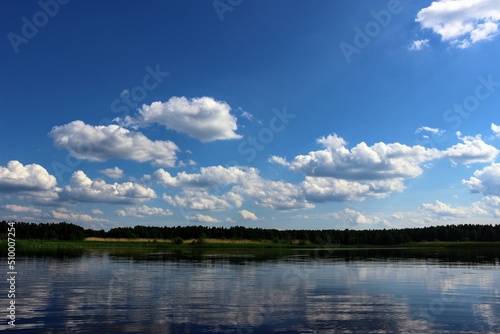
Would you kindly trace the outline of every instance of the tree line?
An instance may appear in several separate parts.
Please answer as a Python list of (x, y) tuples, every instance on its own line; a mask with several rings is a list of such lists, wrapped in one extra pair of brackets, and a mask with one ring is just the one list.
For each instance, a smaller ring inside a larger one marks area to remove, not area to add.
[[(399, 229), (365, 230), (337, 230), (333, 229), (325, 230), (283, 230), (245, 227), (241, 226), (223, 227), (191, 226), (160, 227), (154, 226), (116, 227), (108, 231), (87, 229), (74, 224), (65, 222), (40, 224), (23, 222), (16, 222), (16, 239), (74, 240), (82, 240), (88, 237), (113, 238), (182, 239), (182, 240), (206, 238), (223, 239), (244, 239), (258, 241), (268, 240), (279, 243), (290, 243), (295, 240), (315, 244), (364, 245), (391, 245), (427, 241), (470, 241), (477, 242), (500, 241), (500, 225), (489, 225), (469, 224), (423, 227)], [(7, 236), (8, 222), (2, 221), (0, 225), (0, 235)]]

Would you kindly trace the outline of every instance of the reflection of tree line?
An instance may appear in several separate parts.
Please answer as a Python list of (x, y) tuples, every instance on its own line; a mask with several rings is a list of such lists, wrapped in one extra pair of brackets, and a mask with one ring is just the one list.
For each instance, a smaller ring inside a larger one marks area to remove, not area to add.
[(466, 264), (497, 265), (500, 258), (500, 249), (496, 247), (486, 247), (482, 249), (477, 247), (469, 248), (442, 248), (436, 247), (422, 248), (329, 248), (316, 247), (303, 249), (240, 249), (235, 253), (231, 253), (227, 250), (204, 248), (190, 248), (178, 249), (174, 252), (162, 253), (124, 252), (116, 252), (110, 251), (110, 257), (117, 259), (125, 259), (140, 262), (170, 262), (174, 263), (181, 262), (200, 262), (217, 264), (246, 265), (250, 263), (271, 261), (293, 263), (313, 263), (350, 262), (365, 261), (381, 263), (386, 262), (396, 262), (406, 260), (416, 260), (429, 261), (443, 264), (460, 262)]
[[(279, 243), (291, 243), (298, 239), (302, 245), (309, 243), (324, 245), (330, 244), (339, 245), (391, 245), (427, 241), (470, 241), (477, 242), (500, 241), (500, 225), (475, 225), (471, 224), (461, 225), (435, 226), (431, 227), (382, 230), (283, 230), (256, 228), (250, 228), (239, 226), (227, 227), (187, 226), (165, 227), (148, 226), (122, 227), (114, 228), (108, 231), (87, 229), (74, 224), (64, 222), (58, 223), (41, 224), (16, 222), (16, 238), (19, 239), (82, 240), (86, 237), (119, 238), (179, 239), (202, 239), (206, 238), (221, 239), (244, 239), (257, 241), (270, 240)], [(7, 222), (3, 220), (0, 224), (0, 234), (6, 236), (8, 227)]]

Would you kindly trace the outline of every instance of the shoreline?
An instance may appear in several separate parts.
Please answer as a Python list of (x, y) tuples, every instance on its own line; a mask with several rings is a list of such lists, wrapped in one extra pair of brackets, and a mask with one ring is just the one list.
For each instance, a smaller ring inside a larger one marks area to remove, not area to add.
[[(413, 249), (436, 248), (453, 248), (451, 249), (464, 248), (470, 249), (479, 248), (500, 248), (500, 242), (476, 242), (460, 241), (452, 242), (448, 241), (442, 242), (438, 241), (428, 242), (426, 241), (395, 245), (372, 245), (368, 244), (358, 245), (322, 244), (302, 243), (297, 240), (290, 242), (274, 242), (270, 240), (225, 239), (192, 239), (184, 240), (182, 244), (177, 244), (171, 239), (153, 239), (139, 238), (135, 239), (117, 238), (98, 238), (92, 237), (76, 241), (64, 240), (22, 239), (17, 239), (16, 244), (17, 248), (21, 250), (68, 249), (205, 249), (247, 249), (339, 249), (343, 250), (368, 249)], [(0, 246), (3, 250), (7, 244), (7, 240), (0, 240)]]

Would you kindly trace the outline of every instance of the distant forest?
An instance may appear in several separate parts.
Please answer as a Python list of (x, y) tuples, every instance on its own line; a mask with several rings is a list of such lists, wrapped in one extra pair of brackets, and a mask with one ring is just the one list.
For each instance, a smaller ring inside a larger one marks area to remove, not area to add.
[[(223, 227), (191, 226), (162, 227), (150, 226), (120, 227), (112, 229), (108, 231), (87, 229), (77, 225), (65, 222), (40, 224), (23, 222), (15, 222), (16, 239), (74, 240), (82, 240), (87, 237), (116, 238), (180, 239), (184, 240), (209, 238), (220, 239), (243, 239), (259, 241), (268, 240), (278, 243), (291, 243), (296, 240), (306, 243), (319, 244), (364, 245), (392, 245), (426, 241), (472, 241), (477, 242), (500, 241), (500, 225), (476, 225), (470, 224), (398, 229), (368, 230), (285, 230), (254, 228), (235, 226), (227, 228)], [(0, 234), (4, 240), (7, 236), (8, 222), (2, 221), (0, 225)]]

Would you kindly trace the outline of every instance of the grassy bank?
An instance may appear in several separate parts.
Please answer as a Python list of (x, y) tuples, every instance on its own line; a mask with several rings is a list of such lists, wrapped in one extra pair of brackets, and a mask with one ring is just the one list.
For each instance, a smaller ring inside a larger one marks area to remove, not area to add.
[[(174, 249), (205, 248), (293, 248), (299, 247), (298, 243), (276, 243), (269, 241), (236, 240), (214, 239), (205, 239), (201, 240), (195, 239), (184, 240), (182, 244), (177, 244), (168, 239), (149, 239), (141, 238), (136, 239), (114, 238), (88, 238), (82, 241), (44, 240), (31, 239), (27, 240), (16, 240), (16, 250), (20, 251), (39, 250), (76, 249)], [(7, 240), (0, 240), (0, 249), (7, 250)], [(300, 247), (313, 246), (304, 244)]]
[[(176, 244), (173, 240), (167, 239), (150, 239), (140, 238), (136, 239), (114, 238), (88, 238), (82, 241), (40, 240), (33, 239), (16, 241), (16, 250), (21, 251), (39, 250), (92, 249), (188, 249), (192, 248), (225, 249), (230, 249), (234, 248), (241, 249), (247, 248), (256, 249), (318, 248), (340, 248), (344, 249), (365, 248), (442, 248), (459, 249), (463, 248), (472, 249), (472, 248), (479, 249), (484, 248), (495, 249), (500, 249), (500, 242), (416, 242), (399, 245), (338, 245), (334, 244), (330, 245), (322, 245), (299, 242), (298, 240), (291, 242), (275, 242), (268, 240), (255, 241), (251, 240), (225, 239), (194, 239), (184, 240), (182, 244)], [(0, 249), (2, 249), (2, 253), (7, 250), (7, 240), (0, 240)]]

